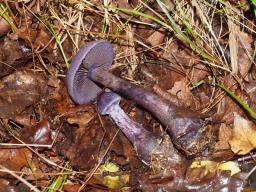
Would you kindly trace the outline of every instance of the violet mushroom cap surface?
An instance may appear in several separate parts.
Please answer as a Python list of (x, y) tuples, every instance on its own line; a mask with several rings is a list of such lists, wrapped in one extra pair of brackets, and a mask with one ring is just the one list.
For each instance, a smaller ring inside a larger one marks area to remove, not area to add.
[(75, 103), (80, 104), (85, 104), (95, 99), (97, 95), (103, 90), (95, 83), (88, 78), (87, 73), (88, 75), (88, 70), (95, 67), (99, 67), (108, 70), (111, 66), (113, 59), (113, 49), (111, 44), (104, 40), (99, 40), (88, 43), (84, 46), (79, 49), (78, 53), (74, 56), (72, 60), (71, 65), (67, 73), (67, 81), (66, 79), (68, 91), (71, 97)]
[[(109, 114), (109, 110), (112, 106), (117, 105), (119, 105), (121, 98), (118, 94), (111, 92), (103, 92), (98, 98), (97, 102), (98, 106), (98, 110), (101, 115), (105, 115)], [(104, 93), (104, 97), (102, 96)]]

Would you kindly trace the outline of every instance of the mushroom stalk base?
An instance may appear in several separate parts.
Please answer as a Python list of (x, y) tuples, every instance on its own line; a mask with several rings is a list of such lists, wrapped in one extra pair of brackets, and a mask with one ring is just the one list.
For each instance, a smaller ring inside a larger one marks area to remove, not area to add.
[(152, 153), (154, 150), (159, 144), (160, 140), (147, 130), (140, 124), (136, 122), (129, 118), (127, 114), (121, 109), (119, 105), (113, 105), (108, 109), (108, 113), (117, 125), (128, 138), (132, 143), (138, 156), (141, 160), (147, 164), (151, 163), (150, 162)]
[(198, 113), (196, 113), (185, 108), (178, 107), (174, 104), (162, 98), (148, 90), (141, 87), (133, 84), (118, 77), (103, 69), (99, 68), (94, 68), (90, 70), (87, 77), (96, 82), (127, 98), (132, 100), (146, 109), (158, 119), (167, 129), (173, 141), (177, 147), (184, 151), (187, 156), (193, 156), (198, 153), (202, 153), (202, 150), (198, 144), (202, 144), (203, 147), (205, 147), (203, 142), (206, 138), (204, 133), (206, 128), (205, 123)]

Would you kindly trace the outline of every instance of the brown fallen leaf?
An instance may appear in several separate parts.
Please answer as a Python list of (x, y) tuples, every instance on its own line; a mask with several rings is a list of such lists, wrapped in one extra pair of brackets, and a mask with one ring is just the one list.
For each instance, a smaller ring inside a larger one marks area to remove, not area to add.
[(48, 145), (52, 144), (53, 140), (53, 136), (54, 134), (51, 129), (51, 126), (48, 120), (46, 119), (44, 119), (41, 121), (36, 125), (31, 127), (27, 127), (26, 129), (22, 129), (21, 133), (22, 137), (22, 140), (28, 142), (26, 143), (31, 143), (41, 145)]
[(218, 150), (223, 150), (230, 149), (230, 146), (228, 142), (230, 138), (232, 133), (232, 129), (226, 125), (227, 124), (222, 123), (219, 129), (219, 139), (218, 137), (219, 141), (215, 144), (215, 149)]
[(58, 78), (55, 76), (51, 76), (49, 79), (48, 83), (47, 83), (49, 87), (48, 92), (49, 93), (48, 96), (49, 100), (52, 100), (53, 105), (51, 106), (55, 109), (56, 113), (62, 116), (63, 114), (67, 113), (67, 112), (73, 104), (73, 103), (69, 95), (68, 94), (67, 90), (63, 81), (62, 81)]
[[(31, 53), (30, 49), (27, 48), (24, 43), (16, 40), (12, 40), (8, 37), (7, 36), (2, 40), (0, 42), (0, 77), (6, 76), (7, 75), (11, 73), (20, 68), (21, 68), (25, 67), (28, 60), (31, 59)], [(1, 25), (0, 27), (1, 29)]]
[[(4, 149), (0, 149), (0, 164), (9, 169), (13, 171), (20, 171), (27, 163), (31, 161), (32, 156), (32, 152), (29, 150), (25, 148), (8, 149), (6, 148)], [(0, 176), (2, 176), (6, 174), (5, 172), (0, 172)]]
[(188, 86), (185, 78), (181, 80), (176, 82), (175, 83), (172, 89), (167, 91), (173, 95), (176, 95), (179, 100), (180, 100), (183, 105), (184, 103), (184, 106), (188, 107), (192, 105), (193, 100), (192, 98), (192, 94)]
[(146, 40), (147, 42), (151, 44), (152, 47), (158, 46), (163, 43), (163, 41), (165, 37), (165, 33), (163, 32), (166, 32), (162, 29), (161, 29), (157, 31), (154, 31)]
[(82, 113), (79, 115), (74, 116), (67, 119), (67, 121), (71, 124), (78, 124), (80, 128), (81, 127), (85, 127), (94, 117), (93, 115), (88, 112), (83, 112), (85, 113)]
[(200, 59), (195, 55), (193, 55), (193, 51), (191, 54), (191, 51), (187, 48), (183, 46), (182, 45), (179, 41), (172, 41), (164, 51), (164, 52), (162, 55), (163, 58), (170, 61), (172, 63), (176, 63), (181, 66), (186, 67), (191, 67), (189, 66), (194, 65), (198, 64)]
[(192, 83), (194, 84), (198, 83), (198, 81), (205, 79), (210, 73), (205, 64), (199, 63), (197, 64), (196, 64), (192, 67), (194, 68), (190, 67), (194, 70), (191, 71), (191, 78), (190, 78)]
[(175, 82), (178, 81), (182, 80), (184, 77), (184, 75), (176, 71), (169, 68), (165, 67), (162, 65), (153, 65), (149, 63), (149, 64), (142, 65), (138, 65), (138, 67), (140, 71), (140, 75), (150, 90), (154, 84), (155, 86), (155, 84), (164, 91), (171, 89), (174, 85)]
[(37, 102), (46, 94), (47, 88), (45, 79), (41, 75), (34, 73), (30, 71), (16, 71), (16, 72), (2, 79), (0, 83), (0, 118), (9, 118), (23, 111), (27, 107)]
[[(238, 105), (236, 101), (233, 100), (230, 96), (226, 95), (221, 101), (221, 111), (217, 114), (216, 114), (214, 118), (219, 119), (219, 121), (223, 122), (227, 125), (229, 124), (233, 124), (234, 120), (234, 113), (236, 113), (240, 115), (242, 115), (244, 114), (244, 110)], [(248, 102), (249, 102), (247, 95), (246, 96), (245, 92), (238, 88), (238, 87), (235, 82), (232, 78), (228, 76), (224, 76), (223, 79), (223, 84), (225, 87), (229, 87), (233, 93), (234, 93), (242, 99), (243, 101)]]
[[(122, 8), (131, 9), (137, 6), (138, 5), (138, 1), (137, 0), (133, 1), (121, 0), (117, 1), (111, 1), (111, 6), (116, 7)], [(129, 18), (129, 14), (123, 13), (125, 12), (120, 12), (119, 15), (120, 17), (128, 19), (126, 18)]]
[[(6, 190), (5, 191), (6, 187), (7, 187), (11, 184), (10, 183), (8, 180), (4, 179), (0, 179), (0, 192), (5, 192)], [(3, 189), (4, 189), (4, 190), (3, 191)]]
[(69, 181), (67, 182), (63, 185), (63, 188), (65, 192), (76, 192), (80, 190), (78, 189), (82, 186), (81, 185), (77, 183), (73, 183)]
[(41, 47), (39, 48), (44, 48), (45, 46), (50, 45), (49, 48), (52, 49), (54, 48), (54, 43), (49, 41), (51, 41), (51, 35), (50, 37), (49, 33), (47, 33), (46, 29), (42, 28), (41, 28), (39, 32), (37, 34), (34, 44), (34, 46), (38, 48)]
[(252, 37), (247, 34), (247, 33), (240, 31), (238, 35), (239, 43), (238, 52), (238, 56), (239, 72), (243, 78), (248, 81), (248, 77), (247, 76), (252, 64), (250, 56), (253, 55), (252, 43), (253, 41)]
[(20, 124), (21, 125), (23, 125), (25, 127), (31, 127), (35, 126), (37, 122), (36, 119), (31, 118), (28, 114), (30, 111), (29, 109), (28, 111), (25, 112), (27, 113), (24, 113), (18, 114), (13, 117), (12, 116), (12, 120)]
[(3, 123), (4, 122), (0, 122), (0, 138), (1, 142), (6, 142), (10, 140), (11, 138), (9, 134), (7, 129), (5, 127)]
[(231, 138), (229, 141), (229, 143), (231, 146), (231, 150), (235, 153), (239, 155), (243, 155), (247, 154), (256, 147), (256, 127), (254, 123), (250, 121), (245, 119), (237, 114), (235, 114), (234, 122), (234, 126)]
[(10, 29), (10, 26), (8, 22), (2, 18), (0, 18), (0, 37), (6, 34), (7, 34)]
[[(103, 154), (113, 138), (115, 133), (113, 125), (111, 122), (105, 122), (103, 118), (104, 123), (103, 124), (106, 128), (106, 132), (98, 120), (94, 120), (87, 124), (82, 123), (82, 118), (75, 121), (79, 126), (77, 129), (75, 126), (71, 126), (70, 124), (64, 125), (63, 132), (65, 139), (59, 143), (58, 143), (57, 147), (57, 151), (62, 154), (69, 159), (72, 166), (76, 168), (81, 168), (85, 170), (89, 170), (93, 168), (101, 155)], [(115, 138), (111, 145), (110, 151), (116, 151), (117, 154), (122, 154), (122, 144), (119, 138)], [(80, 123), (85, 124), (80, 126)], [(74, 113), (73, 117), (76, 115)], [(79, 112), (76, 113), (79, 114)]]
[(153, 88), (154, 92), (161, 97), (167, 100), (168, 100), (173, 103), (177, 106), (182, 106), (182, 104), (181, 104), (179, 99), (174, 95), (171, 94), (167, 92), (162, 89), (158, 85), (154, 85)]

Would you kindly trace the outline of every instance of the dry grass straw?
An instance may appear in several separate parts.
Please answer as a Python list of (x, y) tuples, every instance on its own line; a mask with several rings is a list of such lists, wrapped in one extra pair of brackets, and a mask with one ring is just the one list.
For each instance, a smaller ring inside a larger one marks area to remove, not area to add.
[[(229, 43), (230, 55), (231, 65), (231, 69), (234, 74), (237, 74), (238, 72), (239, 67), (238, 66), (238, 46), (239, 48), (238, 40), (238, 36), (240, 29), (240, 28), (229, 16), (228, 21), (228, 25), (230, 33), (229, 34)], [(229, 9), (227, 9), (227, 14), (231, 14), (234, 12)], [(233, 14), (233, 17), (238, 20), (239, 20), (239, 15), (237, 15)]]
[(18, 175), (14, 172), (8, 169), (2, 165), (0, 165), (0, 172), (2, 172), (7, 173), (11, 175), (27, 186), (29, 189), (35, 192), (41, 192), (40, 190), (31, 184), (25, 179), (22, 177)]

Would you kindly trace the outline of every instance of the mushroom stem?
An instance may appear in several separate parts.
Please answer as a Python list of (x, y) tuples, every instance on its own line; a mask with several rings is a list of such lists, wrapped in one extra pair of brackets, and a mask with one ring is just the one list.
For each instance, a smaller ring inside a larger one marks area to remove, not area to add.
[[(187, 164), (188, 164), (188, 160), (183, 157), (176, 150), (173, 146), (170, 137), (166, 136), (166, 135), (162, 138), (156, 136), (151, 132), (145, 129), (142, 125), (135, 121), (130, 118), (123, 110), (119, 105), (121, 98), (119, 95), (113, 92), (105, 92), (100, 94), (97, 101), (98, 110), (101, 115), (109, 115), (126, 136), (133, 145), (138, 156), (142, 161), (148, 165), (152, 166), (152, 168), (162, 174), (163, 169), (167, 169), (170, 174), (174, 176), (177, 180), (175, 182), (182, 178), (183, 178), (185, 169)], [(183, 168), (179, 167), (183, 165)]]
[(104, 86), (121, 95), (122, 95), (147, 109), (149, 111), (155, 116), (164, 124), (166, 125), (170, 118), (173, 114), (173, 110), (175, 110), (176, 106), (171, 103), (166, 101), (150, 91), (122, 79), (105, 70), (101, 68), (96, 68), (89, 71), (88, 77), (95, 82), (96, 82)]
[(138, 156), (141, 160), (147, 164), (151, 163), (150, 162), (152, 153), (157, 146), (159, 145), (160, 141), (160, 139), (156, 137), (153, 133), (147, 130), (140, 124), (131, 119), (123, 110), (119, 105), (121, 98), (120, 96), (113, 92), (106, 92), (101, 94), (98, 98), (98, 109), (101, 115), (108, 115), (112, 118), (115, 123), (122, 131), (133, 145)]
[(172, 138), (177, 145), (180, 149), (184, 149), (184, 152), (189, 156), (194, 155), (203, 149), (199, 149), (196, 142), (200, 140), (204, 137), (205, 123), (200, 117), (200, 115), (187, 109), (177, 107), (176, 105), (139, 86), (130, 83), (120, 78), (115, 76), (109, 72), (99, 67), (89, 69), (88, 78), (112, 90), (117, 93), (126, 97), (132, 100), (136, 103), (142, 106), (154, 115), (167, 129)]
[(159, 141), (152, 133), (142, 127), (142, 125), (134, 121), (128, 117), (128, 116), (119, 105), (117, 105), (112, 107), (109, 111), (109, 114), (116, 124), (122, 131), (132, 143), (139, 158), (144, 162), (148, 164), (150, 163), (151, 155), (151, 154), (156, 146), (158, 145)]

